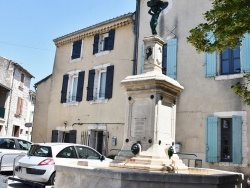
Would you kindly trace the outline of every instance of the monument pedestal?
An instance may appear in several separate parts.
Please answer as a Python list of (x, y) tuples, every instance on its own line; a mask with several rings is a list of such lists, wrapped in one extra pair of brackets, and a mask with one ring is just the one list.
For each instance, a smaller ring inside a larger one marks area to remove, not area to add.
[[(116, 157), (111, 166), (130, 168), (152, 171), (163, 171), (166, 167), (174, 166), (180, 169), (187, 169), (187, 168), (176, 154), (170, 159), (167, 153), (169, 148), (175, 141), (175, 116), (176, 112), (175, 107), (175, 102), (178, 95), (184, 88), (176, 81), (162, 74), (162, 70), (161, 66), (162, 62), (162, 50), (163, 40), (157, 36), (153, 36), (144, 39), (145, 51), (146, 56), (144, 65), (144, 73), (139, 75), (129, 76), (124, 79), (120, 84), (125, 88), (127, 97), (126, 110), (126, 118), (124, 134), (124, 141), (122, 149)], [(140, 149), (139, 153), (135, 156), (131, 151), (131, 148), (134, 143), (139, 143)]]

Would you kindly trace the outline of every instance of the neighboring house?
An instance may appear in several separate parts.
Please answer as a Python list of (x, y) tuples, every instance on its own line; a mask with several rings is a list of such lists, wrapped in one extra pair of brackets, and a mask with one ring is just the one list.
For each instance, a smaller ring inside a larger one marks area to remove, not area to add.
[(37, 93), (36, 102), (36, 108), (34, 116), (33, 141), (36, 142), (48, 141), (59, 142), (70, 142), (86, 144), (96, 149), (101, 153), (105, 155), (112, 154), (117, 154), (117, 151), (109, 151), (112, 149), (121, 149), (124, 137), (123, 133), (125, 121), (125, 104), (126, 100), (124, 91), (119, 84), (126, 76), (133, 74), (134, 54), (134, 29), (133, 14), (129, 13), (83, 29), (55, 39), (54, 42), (57, 47), (52, 75), (49, 76), (35, 84)]
[(30, 83), (32, 78), (34, 78), (27, 70), (17, 63), (5, 58), (0, 56), (0, 117), (0, 136), (14, 136), (24, 138), (30, 140), (31, 132), (30, 128), (28, 128), (32, 126), (32, 115), (31, 115), (34, 110), (34, 106), (31, 99), (35, 97), (35, 93), (30, 90)]
[[(250, 35), (246, 34), (241, 46), (234, 49), (227, 49), (221, 53), (217, 52), (209, 54), (201, 53), (197, 53), (194, 47), (187, 43), (187, 38), (189, 34), (189, 30), (193, 28), (199, 23), (204, 22), (203, 17), (205, 12), (211, 8), (211, 1), (189, 0), (190, 1), (182, 0), (175, 1), (169, 0), (169, 7), (161, 13), (158, 22), (157, 32), (166, 42), (163, 54), (163, 65), (165, 68), (166, 75), (178, 81), (184, 88), (177, 101), (176, 130), (176, 141), (181, 145), (180, 152), (197, 155), (197, 157), (190, 155), (178, 155), (185, 161), (192, 159), (197, 159), (202, 167), (241, 172), (245, 174), (250, 174), (249, 166), (250, 160), (249, 145), (250, 147), (250, 129), (247, 127), (250, 122), (250, 107), (243, 104), (240, 98), (231, 90), (231, 86), (238, 82), (244, 82), (244, 74), (250, 72)], [(139, 54), (138, 73), (143, 65), (143, 38), (147, 36), (151, 36), (150, 21), (151, 17), (148, 13), (149, 8), (146, 1), (139, 1), (140, 18), (139, 23), (139, 46), (138, 50)]]

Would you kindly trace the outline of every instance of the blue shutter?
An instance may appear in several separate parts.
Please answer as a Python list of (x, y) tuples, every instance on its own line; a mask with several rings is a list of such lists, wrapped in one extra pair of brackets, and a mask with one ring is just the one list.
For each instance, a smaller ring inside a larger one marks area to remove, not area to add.
[(242, 73), (243, 72), (250, 72), (250, 33), (246, 33), (248, 34), (245, 34), (243, 40), (242, 39), (241, 55)]
[(218, 162), (218, 117), (213, 116), (209, 116), (208, 118), (207, 116), (206, 129), (206, 162)]
[(73, 44), (72, 54), (71, 59), (75, 59), (80, 58), (81, 54), (82, 40), (78, 40), (80, 41), (75, 41)]
[(112, 98), (113, 86), (114, 69), (114, 65), (110, 65), (112, 66), (108, 66), (107, 69), (106, 83), (105, 94), (105, 98), (108, 99)]
[[(211, 77), (216, 76), (217, 64), (217, 57), (216, 59), (217, 53), (215, 52), (211, 52), (213, 53), (205, 53), (205, 73), (206, 77)], [(207, 39), (212, 43), (213, 43), (215, 39), (214, 40), (214, 36), (212, 32), (209, 32), (207, 35)]]
[(144, 68), (145, 54), (144, 49), (144, 43), (141, 47), (141, 62), (140, 66), (141, 64), (140, 69), (141, 74), (142, 73)]
[(78, 101), (78, 102), (82, 101), (83, 92), (83, 88), (84, 82), (85, 71), (81, 71), (83, 72), (79, 72), (78, 75), (78, 79), (77, 90), (76, 101)]
[(88, 84), (87, 89), (87, 101), (90, 101), (94, 99), (94, 83), (95, 73), (95, 69), (91, 69), (93, 70), (89, 70)]
[(171, 78), (176, 80), (176, 73), (177, 57), (177, 38), (172, 39), (168, 40), (167, 45), (167, 63), (166, 68), (167, 76), (171, 77)]
[(114, 48), (115, 33), (115, 29), (113, 29), (109, 31), (109, 35), (108, 38), (105, 39), (105, 45), (104, 50), (113, 50)]
[(167, 44), (164, 44), (162, 48), (163, 50), (162, 65), (162, 74), (166, 75), (166, 71), (167, 61)]
[(68, 85), (69, 75), (67, 74), (63, 76), (62, 88), (61, 93), (61, 103), (65, 103), (67, 100), (67, 89)]
[(235, 164), (241, 164), (242, 162), (242, 117), (240, 116), (233, 116), (232, 131), (232, 136), (233, 150), (232, 148), (233, 162)]
[(97, 35), (94, 35), (94, 39), (93, 48), (93, 54), (98, 53), (98, 49), (99, 39), (99, 34), (95, 34)]

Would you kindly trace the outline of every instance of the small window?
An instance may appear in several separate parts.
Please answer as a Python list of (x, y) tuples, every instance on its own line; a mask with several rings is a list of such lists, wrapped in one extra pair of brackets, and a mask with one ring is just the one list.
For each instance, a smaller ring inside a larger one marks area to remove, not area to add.
[(97, 34), (94, 36), (93, 53), (94, 54), (105, 51), (110, 51), (114, 49), (115, 30), (113, 29), (111, 30), (107, 33)]
[(73, 42), (72, 52), (71, 59), (74, 60), (72, 59), (77, 59), (81, 57), (82, 45), (82, 40), (78, 40), (78, 41)]
[(221, 161), (224, 162), (231, 162), (232, 160), (232, 119), (230, 118), (222, 118), (221, 121)]
[(76, 147), (76, 148), (79, 158), (84, 159), (100, 159), (100, 154), (99, 154), (95, 151), (87, 147), (77, 146)]
[(58, 153), (56, 157), (61, 158), (77, 158), (76, 152), (74, 147), (72, 146), (68, 146), (70, 147), (67, 147), (62, 150)]
[(98, 45), (99, 49), (98, 47), (99, 51), (100, 52), (105, 50), (105, 42), (107, 42), (108, 34), (109, 33), (103, 33), (105, 34), (101, 34), (99, 37), (99, 47)]
[(22, 89), (24, 85), (24, 80), (25, 76), (24, 73), (21, 73), (20, 86)]
[(98, 90), (98, 94), (97, 95), (98, 99), (103, 99), (105, 98), (105, 94), (106, 80), (106, 76), (107, 72), (105, 71), (100, 71), (99, 74)]

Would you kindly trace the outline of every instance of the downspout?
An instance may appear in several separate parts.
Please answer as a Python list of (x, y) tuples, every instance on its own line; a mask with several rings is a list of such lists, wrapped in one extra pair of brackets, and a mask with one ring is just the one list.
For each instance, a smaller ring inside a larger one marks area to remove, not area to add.
[[(14, 68), (13, 73), (11, 86), (10, 95), (9, 105), (8, 114), (7, 122), (5, 128), (6, 135), (7, 137), (9, 123), (10, 113), (11, 107), (12, 97), (12, 93), (13, 89), (14, 77), (16, 68), (13, 64)], [(11, 62), (13, 61), (9, 61), (9, 65)]]
[(139, 28), (140, 12), (140, 0), (136, 0), (136, 9), (135, 13), (134, 28), (134, 33), (135, 37), (134, 44), (134, 48), (133, 61), (132, 59), (133, 63), (133, 75), (137, 75), (138, 57), (138, 44), (139, 32)]

